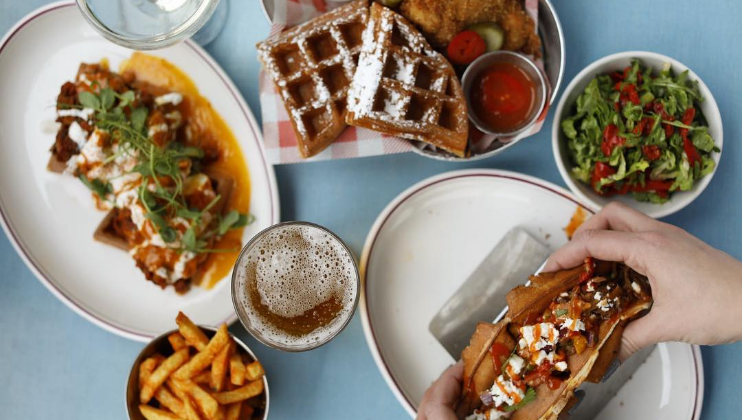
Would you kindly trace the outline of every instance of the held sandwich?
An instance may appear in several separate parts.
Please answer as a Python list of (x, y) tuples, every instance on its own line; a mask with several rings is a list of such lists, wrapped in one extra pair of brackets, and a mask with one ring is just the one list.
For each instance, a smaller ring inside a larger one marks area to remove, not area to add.
[(588, 259), (583, 266), (568, 270), (531, 276), (529, 285), (516, 287), (507, 294), (508, 312), (502, 320), (494, 324), (479, 323), (469, 345), (462, 353), (464, 364), (464, 382), (459, 408), (469, 419), (554, 420), (571, 404), (575, 389), (584, 381), (599, 382), (617, 355), (625, 325), (648, 311), (652, 304), (651, 289), (647, 278), (621, 263), (609, 263)]

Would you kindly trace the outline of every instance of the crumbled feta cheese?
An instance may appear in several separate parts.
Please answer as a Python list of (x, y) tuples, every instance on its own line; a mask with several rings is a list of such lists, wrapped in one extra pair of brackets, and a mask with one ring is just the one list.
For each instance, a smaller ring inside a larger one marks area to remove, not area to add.
[(540, 350), (548, 345), (555, 345), (559, 337), (559, 332), (553, 323), (542, 323), (531, 326), (527, 326), (521, 327), (520, 331), (525, 343), (519, 343), (523, 349), (526, 345), (532, 353), (533, 352)]
[(568, 368), (567, 362), (563, 361), (559, 361), (561, 362), (557, 362), (554, 366), (556, 370), (562, 372), (567, 370)]
[(595, 291), (595, 285), (593, 281), (591, 279), (587, 284), (586, 291), (591, 292)]
[(85, 121), (89, 120), (90, 118), (95, 112), (92, 108), (88, 108), (80, 109), (72, 108), (70, 109), (63, 109), (57, 110), (58, 117), (67, 117), (71, 116), (74, 117), (79, 118)]
[(596, 292), (594, 296), (594, 298), (597, 302), (598, 301), (602, 299), (602, 294), (600, 292)]
[(585, 325), (583, 321), (579, 319), (574, 319), (569, 318), (565, 319), (562, 325), (563, 327), (568, 329), (571, 331), (584, 331), (585, 329)]
[(87, 141), (87, 132), (76, 122), (78, 121), (73, 121), (70, 125), (68, 129), (68, 135), (70, 139), (74, 141), (77, 145), (79, 149), (82, 149)]
[(533, 358), (533, 362), (538, 366), (540, 366), (545, 360), (551, 362), (549, 363), (553, 363), (554, 359), (554, 352), (547, 352), (543, 350), (540, 350)]
[(635, 293), (639, 294), (640, 292), (641, 294), (641, 288), (638, 283), (636, 283), (635, 281), (631, 283), (631, 286)]
[(599, 301), (597, 305), (603, 312), (607, 312), (613, 306), (612, 302), (609, 301), (605, 299), (603, 299)]
[(510, 380), (506, 380), (503, 375), (500, 375), (495, 382), (490, 390), (493, 400), (494, 406), (509, 405), (514, 405), (521, 401), (524, 397), (524, 392), (519, 388)]
[(509, 359), (508, 364), (506, 367), (506, 371), (510, 377), (514, 377), (520, 373), (524, 367), (525, 363), (524, 359), (514, 354)]
[(148, 136), (151, 137), (161, 132), (166, 132), (169, 130), (169, 126), (165, 123), (161, 123), (161, 124), (154, 125), (149, 127), (148, 132)]
[(563, 292), (559, 295), (562, 297), (568, 297), (569, 295), (567, 292)]
[(170, 103), (176, 106), (180, 104), (184, 98), (180, 93), (173, 92), (156, 97), (154, 101), (156, 105), (161, 106)]

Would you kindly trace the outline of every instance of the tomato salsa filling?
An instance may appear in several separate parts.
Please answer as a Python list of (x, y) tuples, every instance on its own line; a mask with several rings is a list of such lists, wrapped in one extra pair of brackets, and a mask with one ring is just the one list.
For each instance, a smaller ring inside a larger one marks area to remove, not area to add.
[[(522, 322), (511, 322), (503, 333), (509, 335), (508, 340), (496, 340), (490, 348), (489, 353), (498, 376), (490, 389), (479, 396), (484, 406), (466, 418), (470, 420), (508, 418), (510, 414), (536, 399), (536, 388), (545, 384), (550, 390), (557, 391), (571, 375), (570, 356), (579, 355), (586, 351), (595, 350), (599, 345), (601, 324), (619, 319), (622, 313), (638, 303), (650, 299), (651, 291), (647, 278), (639, 274), (622, 264), (612, 264), (607, 273), (596, 274), (595, 265), (589, 258), (578, 284), (569, 290), (562, 292), (550, 301), (546, 307), (529, 313)], [(502, 342), (516, 343), (512, 348)]]

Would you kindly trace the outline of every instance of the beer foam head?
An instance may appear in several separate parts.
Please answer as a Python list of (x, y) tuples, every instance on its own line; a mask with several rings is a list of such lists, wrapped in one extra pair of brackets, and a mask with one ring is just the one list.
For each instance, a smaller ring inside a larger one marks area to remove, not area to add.
[[(268, 341), (283, 346), (305, 347), (324, 342), (336, 333), (352, 315), (357, 293), (357, 273), (353, 258), (342, 243), (326, 231), (310, 225), (284, 225), (268, 231), (256, 240), (235, 268), (236, 292), (251, 326)], [(340, 302), (341, 309), (332, 321), (303, 336), (293, 336), (281, 330), (267, 320), (254, 308), (249, 296), (250, 290), (257, 290), (261, 303), (271, 314), (286, 318), (292, 318), (304, 315), (333, 297)]]

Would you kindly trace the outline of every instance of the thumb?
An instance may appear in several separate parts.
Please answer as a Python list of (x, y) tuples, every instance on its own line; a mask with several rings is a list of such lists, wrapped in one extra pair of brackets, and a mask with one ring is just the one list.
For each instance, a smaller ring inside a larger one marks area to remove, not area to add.
[(623, 333), (621, 346), (619, 353), (619, 360), (623, 362), (640, 350), (648, 346), (655, 344), (659, 341), (656, 336), (658, 331), (657, 326), (653, 323), (651, 315), (646, 316), (635, 320), (628, 324)]

